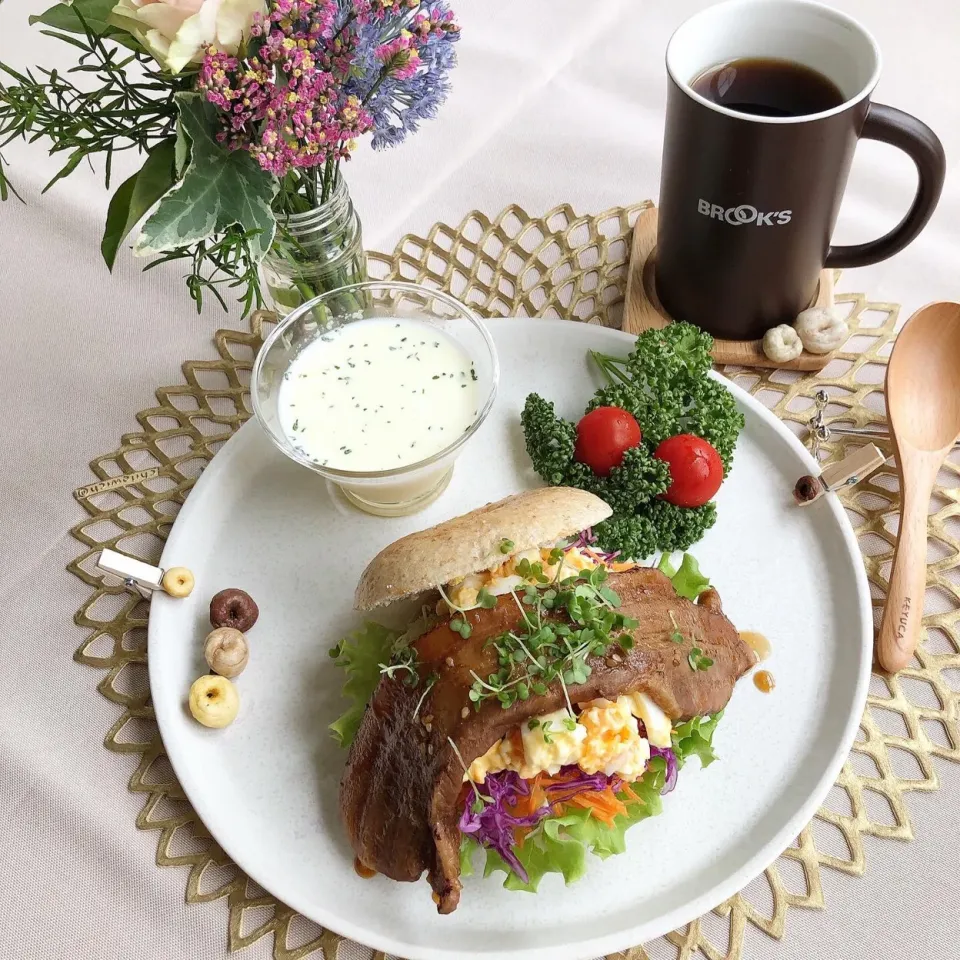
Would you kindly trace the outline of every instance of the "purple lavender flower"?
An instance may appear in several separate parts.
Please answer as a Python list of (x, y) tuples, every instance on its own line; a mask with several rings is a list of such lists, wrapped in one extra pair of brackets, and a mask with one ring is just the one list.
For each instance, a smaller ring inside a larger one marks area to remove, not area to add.
[[(449, 94), (449, 72), (456, 64), (455, 44), (459, 37), (459, 30), (446, 3), (438, 2), (431, 4), (423, 4), (416, 13), (380, 21), (372, 20), (359, 26), (354, 61), (357, 75), (348, 82), (348, 89), (360, 96), (373, 119), (372, 145), (376, 150), (394, 146), (418, 130), (421, 121), (435, 117), (440, 105)], [(402, 30), (408, 30), (418, 42), (417, 50), (420, 62), (416, 71), (408, 77), (381, 76), (381, 64), (376, 51), (397, 38)]]

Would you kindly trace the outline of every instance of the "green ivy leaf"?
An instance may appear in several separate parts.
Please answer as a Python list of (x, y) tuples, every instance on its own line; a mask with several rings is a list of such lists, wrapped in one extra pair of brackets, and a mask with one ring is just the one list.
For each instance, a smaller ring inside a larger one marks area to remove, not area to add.
[(134, 227), (175, 183), (174, 168), (175, 140), (171, 138), (160, 143), (148, 156), (141, 170), (122, 183), (115, 192), (110, 202), (101, 248), (102, 256), (108, 267), (112, 271), (119, 247)]
[(237, 225), (247, 232), (257, 231), (250, 239), (250, 250), (255, 260), (260, 261), (271, 246), (277, 225), (270, 205), (278, 189), (276, 178), (261, 169), (248, 152), (227, 150), (216, 142), (213, 132), (216, 128), (216, 109), (197, 93), (183, 93), (176, 96), (183, 129), (191, 144), (190, 160), (182, 180), (163, 196), (157, 208), (143, 226), (135, 246), (135, 255), (148, 256), (190, 245)]
[(175, 145), (175, 172), (178, 179), (182, 177), (189, 160), (190, 148), (189, 141), (184, 131), (182, 123), (178, 121), (176, 126)]

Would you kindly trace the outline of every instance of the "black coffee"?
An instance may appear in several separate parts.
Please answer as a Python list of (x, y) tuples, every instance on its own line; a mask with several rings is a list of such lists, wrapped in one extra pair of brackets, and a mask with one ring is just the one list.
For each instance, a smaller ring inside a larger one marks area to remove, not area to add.
[(693, 90), (712, 102), (741, 113), (773, 117), (797, 117), (818, 113), (841, 105), (845, 98), (835, 84), (824, 75), (809, 67), (789, 60), (770, 58), (742, 58), (713, 66), (696, 77), (691, 83)]

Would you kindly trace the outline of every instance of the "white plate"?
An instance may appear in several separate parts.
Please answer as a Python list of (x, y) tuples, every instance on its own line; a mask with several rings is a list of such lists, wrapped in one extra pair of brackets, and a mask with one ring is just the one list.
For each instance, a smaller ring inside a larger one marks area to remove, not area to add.
[[(842, 767), (862, 714), (871, 659), (873, 617), (859, 549), (843, 510), (832, 496), (805, 510), (792, 504), (792, 486), (815, 465), (802, 446), (761, 404), (731, 384), (746, 420), (731, 475), (718, 494), (719, 522), (694, 549), (702, 568), (714, 580), (732, 622), (770, 637), (776, 690), (764, 696), (747, 677), (739, 684), (715, 738), (721, 760), (703, 772), (694, 760), (685, 768), (661, 815), (629, 830), (628, 853), (602, 861), (592, 857), (587, 877), (569, 887), (549, 875), (536, 895), (505, 891), (497, 876), (467, 879), (459, 908), (452, 916), (438, 916), (427, 885), (358, 878), (337, 810), (337, 789), (345, 755), (328, 736), (327, 725), (342, 709), (340, 672), (327, 656), (330, 646), (361, 619), (350, 607), (354, 586), (366, 562), (395, 538), (537, 483), (524, 451), (518, 416), (527, 392), (535, 390), (556, 402), (560, 413), (576, 419), (598, 382), (587, 361), (588, 348), (626, 355), (633, 339), (617, 331), (563, 321), (490, 320), (502, 365), (501, 393), (487, 422), (467, 446), (444, 497), (418, 516), (387, 520), (360, 515), (333, 496), (323, 480), (281, 456), (251, 421), (228, 442), (195, 485), (168, 538), (162, 565), (188, 565), (196, 575), (197, 588), (186, 601), (155, 595), (149, 625), (151, 692), (167, 753), (196, 812), (231, 858), (267, 890), (314, 921), (368, 945), (411, 959), (578, 960), (636, 945), (694, 919), (746, 885), (788, 846), (814, 813)], [(242, 707), (236, 723), (222, 731), (206, 730), (191, 720), (184, 702), (191, 682), (206, 669), (202, 657), (209, 598), (228, 585), (245, 588), (260, 604), (260, 620), (250, 633), (251, 663), (238, 682)]]

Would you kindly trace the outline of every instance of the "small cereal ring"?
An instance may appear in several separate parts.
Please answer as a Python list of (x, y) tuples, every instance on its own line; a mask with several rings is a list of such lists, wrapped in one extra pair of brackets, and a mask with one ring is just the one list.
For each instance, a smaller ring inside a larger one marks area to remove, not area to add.
[(803, 350), (801, 339), (797, 332), (790, 325), (782, 324), (767, 330), (763, 338), (762, 345), (763, 351), (770, 360), (776, 363), (788, 362), (800, 356)]
[(847, 339), (849, 334), (847, 322), (840, 317), (834, 308), (809, 308), (798, 315), (794, 327), (805, 349), (811, 353), (823, 355), (841, 347)]
[(236, 688), (229, 679), (216, 675), (205, 675), (200, 677), (191, 685), (188, 696), (188, 706), (191, 714), (201, 724), (210, 728), (222, 728), (228, 726), (236, 718), (239, 707), (239, 696)]
[(227, 588), (217, 593), (210, 602), (210, 621), (213, 627), (231, 627), (244, 633), (254, 626), (259, 616), (259, 609), (254, 600), (244, 591), (238, 588)]
[(249, 654), (248, 643), (243, 633), (231, 627), (217, 627), (207, 636), (204, 646), (204, 657), (212, 672), (232, 680), (243, 672), (248, 663)]
[(165, 570), (161, 583), (163, 590), (172, 597), (181, 598), (189, 596), (195, 586), (195, 577), (187, 567), (178, 566)]

